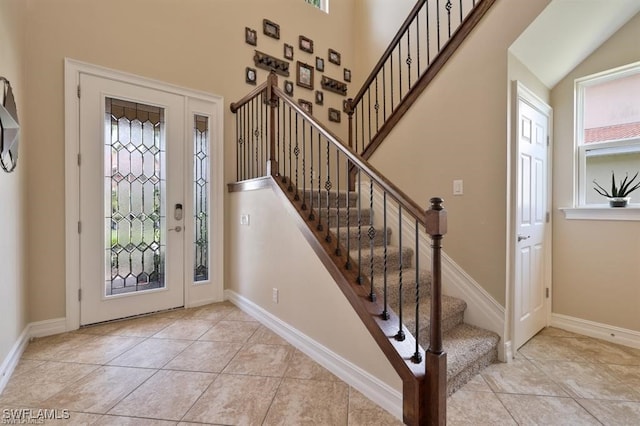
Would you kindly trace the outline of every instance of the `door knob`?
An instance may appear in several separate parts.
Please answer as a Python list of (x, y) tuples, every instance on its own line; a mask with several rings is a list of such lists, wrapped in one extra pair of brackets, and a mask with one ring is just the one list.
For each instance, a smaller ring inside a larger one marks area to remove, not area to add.
[(168, 231), (172, 231), (181, 232), (182, 228), (181, 226), (177, 226), (173, 228), (169, 228)]
[(532, 236), (528, 235), (526, 236), (519, 234), (517, 237), (517, 241), (520, 242), (523, 240), (529, 239)]

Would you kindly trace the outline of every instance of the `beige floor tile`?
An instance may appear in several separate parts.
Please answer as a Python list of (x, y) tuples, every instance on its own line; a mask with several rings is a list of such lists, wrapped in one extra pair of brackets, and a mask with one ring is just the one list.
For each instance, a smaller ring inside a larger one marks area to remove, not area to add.
[(640, 390), (634, 389), (620, 381), (601, 364), (594, 364), (570, 362), (550, 361), (533, 361), (533, 363), (543, 371), (555, 382), (563, 388), (571, 397), (578, 398), (620, 400), (635, 400), (640, 399)]
[(157, 373), (111, 409), (108, 414), (172, 420), (179, 421), (213, 381), (216, 375), (208, 373), (162, 370)]
[(596, 339), (585, 338), (579, 339), (567, 339), (568, 342), (576, 347), (576, 348), (588, 362), (595, 363), (617, 364), (624, 365), (636, 365), (640, 366), (640, 350), (635, 349)]
[(233, 305), (227, 302), (211, 304), (200, 307), (187, 310), (184, 317), (186, 319), (196, 319), (207, 320), (215, 322), (219, 321), (223, 319), (236, 309)]
[(256, 319), (250, 315), (244, 312), (238, 308), (234, 306), (228, 316), (224, 319), (232, 321), (256, 321)]
[(392, 415), (367, 398), (362, 394), (353, 388), (349, 388), (348, 426), (400, 426), (404, 423)]
[(146, 368), (161, 368), (194, 342), (187, 340), (161, 339), (151, 338), (142, 342), (137, 345), (108, 363), (110, 365)]
[(62, 360), (61, 354), (81, 348), (90, 341), (96, 338), (95, 336), (76, 333), (64, 333), (42, 338), (38, 338), (29, 343), (22, 356), (22, 359), (59, 361)]
[(176, 319), (166, 318), (158, 318), (154, 316), (147, 316), (139, 318), (87, 327), (78, 331), (89, 334), (103, 334), (124, 336), (133, 337), (149, 337), (159, 332), (173, 323)]
[(186, 414), (182, 420), (192, 422), (206, 422), (216, 424), (251, 425), (257, 425), (261, 424), (274, 397), (281, 379), (275, 378), (252, 376), (241, 376), (220, 374), (202, 396)]
[(279, 345), (290, 345), (287, 341), (266, 327), (261, 325), (255, 332), (248, 341), (250, 343), (259, 343)]
[(210, 329), (215, 324), (213, 322), (205, 320), (183, 319), (178, 319), (172, 324), (155, 334), (153, 337), (158, 338), (177, 339), (192, 340), (196, 340)]
[(59, 392), (44, 402), (45, 407), (60, 408), (91, 413), (105, 413), (123, 398), (154, 374), (156, 370), (124, 367), (104, 366), (97, 369), (79, 381)]
[(216, 373), (221, 372), (242, 347), (242, 343), (196, 341), (163, 367), (167, 369), (206, 372)]
[(557, 328), (553, 327), (546, 327), (537, 334), (537, 336), (553, 337), (562, 338), (575, 338), (584, 337), (584, 336), (571, 332)]
[(289, 378), (332, 381), (340, 381), (340, 379), (324, 368), (302, 352), (295, 350), (292, 356), (287, 369), (285, 373), (285, 377)]
[(69, 417), (65, 419), (62, 411), (58, 411), (59, 419), (50, 419), (46, 420), (41, 424), (50, 425), (72, 425), (76, 426), (85, 425), (89, 425), (102, 424), (99, 423), (102, 416), (101, 414), (95, 414), (76, 412), (68, 412)]
[(509, 413), (494, 393), (480, 392), (471, 392), (459, 390), (447, 399), (447, 424), (451, 426), (454, 425), (517, 425)]
[(244, 343), (253, 335), (260, 325), (259, 323), (254, 321), (250, 322), (246, 321), (234, 321), (222, 320), (215, 324), (212, 328), (199, 338), (199, 340), (213, 341), (236, 342)]
[(477, 374), (464, 385), (460, 390), (472, 392), (493, 392), (485, 379), (479, 374)]
[(175, 426), (177, 422), (172, 421), (153, 419), (140, 418), (120, 416), (107, 415), (103, 415), (94, 425), (98, 426)]
[(13, 376), (0, 396), (0, 407), (15, 404), (21, 404), (21, 408), (31, 405), (37, 406), (47, 399), (71, 384), (86, 376), (99, 367), (94, 365), (52, 362), (48, 361)]
[(39, 366), (43, 365), (47, 361), (33, 360), (25, 359), (21, 359), (16, 366), (14, 370), (12, 375), (12, 379), (17, 377), (24, 373), (25, 373)]
[(188, 311), (183, 308), (178, 308), (150, 314), (149, 317), (154, 318), (162, 318), (177, 319), (181, 319), (185, 317)]
[(107, 335), (105, 336), (94, 336), (91, 340), (84, 342), (81, 346), (68, 349), (59, 355), (67, 362), (71, 362), (95, 364), (104, 364), (128, 350), (144, 340), (143, 338), (134, 337), (116, 336)]
[(530, 361), (523, 357), (519, 357), (508, 363), (500, 363), (492, 364), (481, 372), (482, 376), (492, 390), (498, 393), (507, 393), (558, 396), (568, 396), (567, 393), (548, 376)]
[(519, 425), (542, 425), (549, 426), (556, 425), (560, 426), (573, 425), (600, 425), (598, 421), (574, 400), (570, 398), (545, 396), (498, 394), (500, 399)]
[(283, 377), (293, 352), (292, 348), (280, 345), (274, 345), (254, 344), (252, 345), (246, 345), (240, 350), (223, 371), (228, 374), (235, 374), (256, 375), (272, 377)]
[(283, 379), (265, 419), (263, 425), (346, 425), (348, 418), (348, 385), (342, 382), (337, 382), (291, 379)]
[(607, 365), (602, 367), (609, 373), (615, 377), (623, 383), (627, 384), (635, 389), (640, 389), (640, 366), (614, 365)]
[(640, 424), (640, 402), (611, 401), (579, 399), (576, 401), (580, 404), (597, 419), (605, 425), (636, 425)]
[(541, 336), (537, 336), (525, 344), (518, 352), (518, 354), (524, 356), (528, 359), (533, 360), (547, 360), (570, 361), (577, 361), (586, 362), (586, 360), (582, 355), (577, 347), (569, 342), (573, 339), (563, 339)]

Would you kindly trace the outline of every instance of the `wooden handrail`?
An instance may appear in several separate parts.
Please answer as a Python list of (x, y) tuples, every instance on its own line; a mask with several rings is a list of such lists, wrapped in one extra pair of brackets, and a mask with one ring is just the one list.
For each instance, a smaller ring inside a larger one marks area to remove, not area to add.
[(365, 81), (360, 90), (351, 102), (354, 105), (360, 102), (369, 87), (374, 81), (376, 77), (397, 45), (404, 35), (427, 0), (418, 0), (418, 1), (390, 43), (378, 62), (374, 67), (368, 78)]
[(258, 86), (253, 90), (245, 96), (238, 101), (230, 104), (230, 108), (231, 112), (235, 114), (239, 108), (240, 108), (256, 97), (261, 93), (267, 89), (269, 82), (268, 80)]
[(273, 92), (308, 122), (323, 136), (338, 148), (349, 160), (355, 167), (359, 168), (368, 175), (385, 191), (390, 195), (409, 213), (423, 225), (425, 224), (424, 209), (414, 201), (395, 185), (385, 177), (374, 167), (352, 149), (343, 143), (338, 137), (300, 107), (292, 100), (278, 87), (273, 87)]

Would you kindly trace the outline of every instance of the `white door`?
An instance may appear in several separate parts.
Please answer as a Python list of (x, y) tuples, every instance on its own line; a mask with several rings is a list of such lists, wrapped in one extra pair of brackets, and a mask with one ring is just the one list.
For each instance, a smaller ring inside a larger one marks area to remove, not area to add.
[(518, 87), (517, 159), (516, 169), (517, 181), (515, 236), (514, 328), (516, 350), (547, 325), (547, 310), (548, 296), (547, 292), (549, 264), (549, 219), (548, 209), (549, 191), (549, 133), (551, 108), (529, 94), (520, 86)]
[(176, 307), (183, 306), (185, 279), (184, 264), (185, 160), (184, 156), (185, 128), (185, 98), (175, 94), (81, 73), (80, 124), (80, 324), (83, 325)]

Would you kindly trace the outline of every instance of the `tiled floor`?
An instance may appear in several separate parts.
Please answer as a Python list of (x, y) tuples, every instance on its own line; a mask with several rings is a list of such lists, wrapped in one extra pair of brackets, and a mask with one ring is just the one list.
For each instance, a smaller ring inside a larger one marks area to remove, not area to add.
[[(256, 424), (273, 425), (397, 425), (401, 423), (249, 316), (227, 302), (87, 328), (78, 331), (36, 340), (29, 345), (12, 378), (0, 398), (0, 416), (4, 408), (19, 409), (47, 408), (70, 411), (70, 419), (57, 421), (66, 424), (124, 425)], [(571, 425), (595, 424), (640, 425), (640, 351), (548, 328), (522, 348), (513, 363), (492, 365), (448, 399), (448, 425), (510, 424)]]

